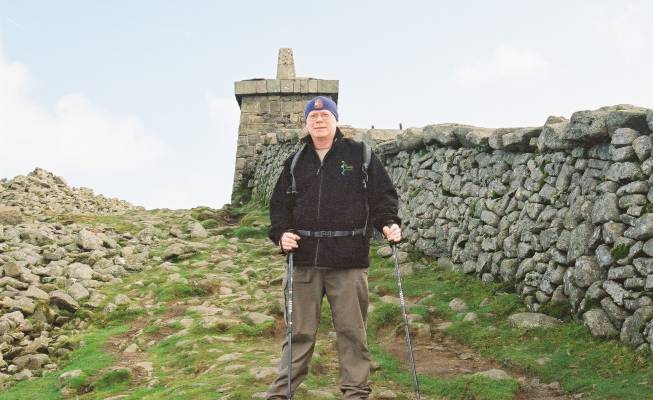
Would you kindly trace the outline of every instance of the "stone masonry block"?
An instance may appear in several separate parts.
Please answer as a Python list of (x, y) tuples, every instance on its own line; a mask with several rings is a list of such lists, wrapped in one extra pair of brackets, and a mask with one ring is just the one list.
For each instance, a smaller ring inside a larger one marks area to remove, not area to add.
[(335, 80), (319, 80), (318, 83), (318, 92), (321, 93), (326, 93), (330, 94), (334, 93), (338, 93), (338, 87), (339, 81)]
[(314, 79), (309, 79), (308, 82), (308, 92), (311, 93), (317, 93), (318, 89), (318, 81)]
[(256, 82), (256, 93), (263, 94), (267, 93), (267, 85), (266, 80), (259, 80), (257, 81)]
[(295, 102), (288, 101), (284, 101), (282, 102), (281, 103), (281, 112), (284, 113), (291, 113), (295, 112), (294, 110)]
[(281, 92), (284, 93), (291, 93), (293, 92), (293, 88), (294, 80), (282, 79), (280, 84), (281, 86)]
[(259, 107), (259, 102), (252, 99), (244, 98), (241, 105), (241, 111), (244, 112), (255, 113), (259, 112), (260, 108)]
[(266, 79), (267, 92), (270, 93), (277, 93), (281, 91), (281, 89), (280, 80), (272, 79), (268, 79), (267, 81)]
[(256, 123), (260, 123), (264, 122), (264, 118), (263, 115), (259, 114), (246, 114), (248, 115), (247, 122), (249, 124)]
[(256, 93), (256, 85), (257, 81), (247, 80), (249, 81), (241, 81), (235, 82), (235, 93), (236, 95), (247, 94), (251, 94)]
[(248, 136), (248, 144), (253, 145), (255, 145), (261, 142), (262, 142), (262, 140), (261, 135), (255, 134), (253, 135)]
[(258, 104), (259, 102), (258, 113), (259, 114), (265, 114), (269, 113), (269, 105), (270, 103), (267, 98), (263, 97), (259, 97)]

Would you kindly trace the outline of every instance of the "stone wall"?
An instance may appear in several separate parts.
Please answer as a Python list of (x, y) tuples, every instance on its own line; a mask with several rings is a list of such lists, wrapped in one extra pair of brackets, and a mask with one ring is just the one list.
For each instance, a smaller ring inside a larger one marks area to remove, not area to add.
[[(653, 340), (653, 205), (651, 141), (653, 126), (653, 111), (631, 106), (615, 106), (574, 113), (570, 119), (551, 117), (540, 127), (489, 129), (457, 124), (440, 124), (377, 136), (371, 131), (351, 129), (352, 135), (374, 144), (400, 194), (401, 200), (400, 214), (404, 221), (405, 246), (415, 248), (432, 257), (450, 259), (456, 268), (487, 282), (510, 282), (531, 310), (545, 310), (551, 305), (568, 306), (571, 313), (585, 322), (595, 336), (616, 337), (635, 347), (650, 346)], [(270, 135), (259, 147), (252, 184), (257, 199), (266, 202), (284, 160), (296, 146), (300, 130), (291, 135)]]

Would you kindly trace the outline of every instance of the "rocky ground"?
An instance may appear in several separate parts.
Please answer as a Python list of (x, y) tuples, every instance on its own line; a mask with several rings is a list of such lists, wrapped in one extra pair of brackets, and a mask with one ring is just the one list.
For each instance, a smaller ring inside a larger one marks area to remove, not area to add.
[[(0, 182), (0, 383), (4, 389), (0, 399), (38, 398), (131, 399), (239, 399), (262, 398), (266, 387), (275, 376), (280, 345), (284, 335), (282, 281), (284, 271), (283, 258), (265, 236), (266, 213), (251, 210), (247, 215), (238, 210), (199, 208), (191, 210), (144, 210), (121, 201), (92, 196), (91, 192), (68, 188), (60, 178), (38, 168), (30, 175)], [(450, 323), (438, 318), (425, 319), (418, 313), (409, 316), (415, 341), (415, 354), (419, 374), (445, 379), (470, 379), (469, 383), (505, 382), (496, 385), (516, 388), (509, 397), (464, 397), (469, 398), (568, 399), (556, 382), (544, 384), (535, 376), (489, 360), (443, 334)], [(310, 375), (296, 398), (309, 399), (338, 398), (335, 337), (326, 305)], [(409, 382), (387, 379), (387, 365), (375, 352), (373, 384), (375, 399), (413, 398)], [(374, 347), (403, 361), (406, 372), (404, 332), (392, 324), (381, 326), (372, 338)], [(398, 303), (398, 296), (373, 283), (382, 276), (393, 276), (391, 267), (370, 278), (372, 309)], [(538, 314), (526, 313), (511, 316), (509, 323), (523, 329), (560, 324), (558, 320)], [(470, 322), (479, 317), (461, 299), (452, 298), (448, 308)], [(410, 274), (420, 266), (409, 262), (406, 253), (399, 253), (404, 274)], [(428, 294), (409, 298), (411, 304), (423, 303)], [(389, 247), (378, 249), (380, 256), (389, 257)]]

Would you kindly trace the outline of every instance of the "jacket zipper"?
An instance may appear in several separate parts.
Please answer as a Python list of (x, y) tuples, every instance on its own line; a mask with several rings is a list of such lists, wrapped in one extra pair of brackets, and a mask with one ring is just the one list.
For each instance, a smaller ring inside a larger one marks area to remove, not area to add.
[[(316, 174), (320, 176), (320, 180), (318, 190), (317, 216), (317, 222), (319, 225), (320, 213), (321, 201), (321, 197), (323, 178), (323, 174), (321, 174), (321, 169), (322, 171), (324, 161), (332, 151), (338, 141), (337, 137), (333, 142), (331, 147), (320, 161), (320, 166)], [(319, 237), (316, 245), (316, 249), (314, 261), (314, 266), (318, 266), (318, 259), (320, 239)], [(314, 153), (317, 155), (317, 152)]]
[[(320, 166), (316, 174), (320, 176), (320, 180), (318, 188), (318, 192), (317, 215), (317, 223), (319, 224), (320, 215), (321, 197), (322, 186), (323, 178), (323, 174), (321, 174), (321, 172), (323, 165), (323, 160), (320, 161)], [(320, 238), (318, 238), (316, 246), (316, 250), (315, 254), (314, 263), (315, 266), (318, 266), (318, 258), (319, 250)]]

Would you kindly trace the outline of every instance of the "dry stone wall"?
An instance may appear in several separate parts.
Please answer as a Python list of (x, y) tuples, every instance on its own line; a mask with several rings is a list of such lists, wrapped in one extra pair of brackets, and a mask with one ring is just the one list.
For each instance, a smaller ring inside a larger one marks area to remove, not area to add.
[[(405, 245), (433, 257), (450, 259), (459, 270), (488, 282), (510, 282), (532, 311), (544, 310), (551, 305), (567, 306), (574, 316), (582, 319), (595, 336), (616, 338), (635, 347), (648, 347), (653, 343), (653, 160), (651, 156), (653, 112), (643, 108), (622, 105), (574, 113), (570, 118), (550, 117), (542, 127), (489, 129), (457, 124), (441, 124), (409, 129), (392, 139), (385, 137), (375, 146), (400, 194), (401, 200), (400, 214), (404, 221)], [(292, 152), (296, 139), (275, 140), (265, 142), (258, 150), (254, 186), (258, 199), (267, 201), (284, 159)], [(359, 135), (360, 139), (375, 141), (373, 135)]]

